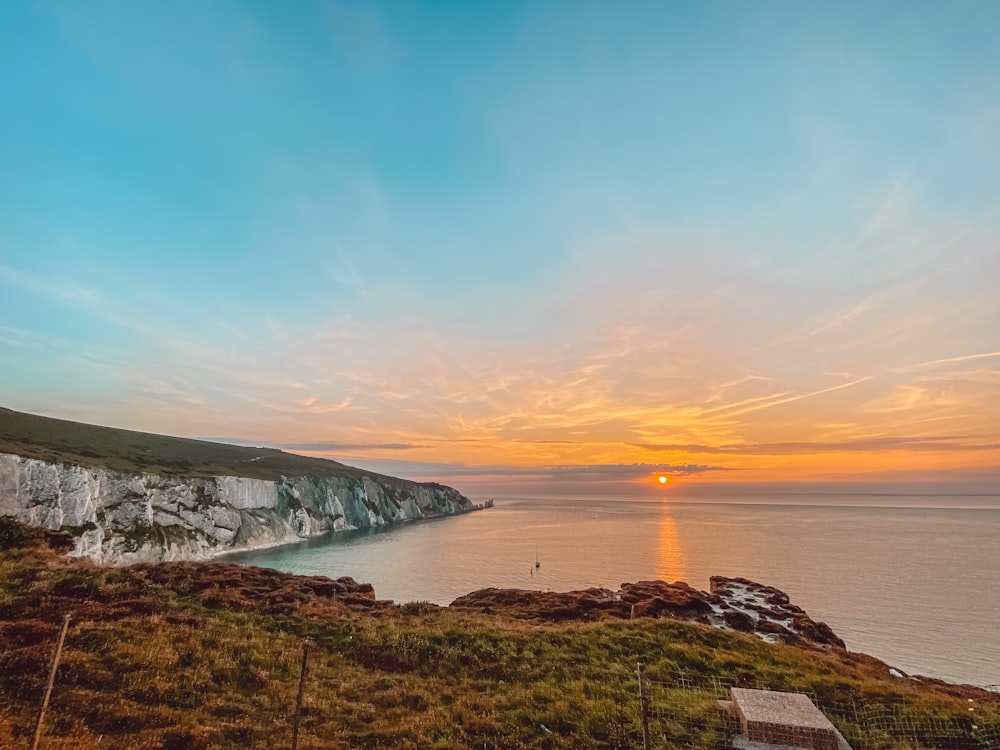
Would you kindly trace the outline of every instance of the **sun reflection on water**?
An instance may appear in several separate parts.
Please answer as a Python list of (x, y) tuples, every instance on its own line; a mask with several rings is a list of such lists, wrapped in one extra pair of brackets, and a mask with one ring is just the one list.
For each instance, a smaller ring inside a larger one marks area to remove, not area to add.
[(685, 567), (683, 554), (676, 524), (673, 517), (668, 509), (663, 509), (658, 522), (658, 538), (656, 563), (657, 577), (668, 582), (685, 581)]

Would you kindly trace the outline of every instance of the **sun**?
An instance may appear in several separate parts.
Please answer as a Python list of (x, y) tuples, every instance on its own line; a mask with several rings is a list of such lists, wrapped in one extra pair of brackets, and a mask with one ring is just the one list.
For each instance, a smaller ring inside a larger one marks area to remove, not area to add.
[(666, 476), (662, 475), (661, 474), (658, 478), (658, 482), (662, 485), (667, 483), (668, 480)]

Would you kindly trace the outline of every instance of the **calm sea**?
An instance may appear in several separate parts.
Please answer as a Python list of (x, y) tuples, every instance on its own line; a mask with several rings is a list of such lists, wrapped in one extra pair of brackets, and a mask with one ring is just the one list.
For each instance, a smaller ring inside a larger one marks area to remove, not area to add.
[(1000, 683), (1000, 499), (995, 497), (863, 496), (804, 496), (773, 502), (678, 502), (625, 500), (497, 499), (493, 509), (450, 518), (413, 522), (382, 531), (348, 532), (285, 547), (227, 556), (226, 560), (270, 567), (294, 573), (352, 577), (373, 584), (378, 598), (446, 604), (460, 595), (486, 586), (562, 590), (598, 586), (617, 589), (622, 582), (646, 579), (682, 580), (706, 590), (711, 575), (742, 576), (782, 589), (815, 619), (827, 622), (852, 650), (871, 654), (904, 671), (985, 686)]

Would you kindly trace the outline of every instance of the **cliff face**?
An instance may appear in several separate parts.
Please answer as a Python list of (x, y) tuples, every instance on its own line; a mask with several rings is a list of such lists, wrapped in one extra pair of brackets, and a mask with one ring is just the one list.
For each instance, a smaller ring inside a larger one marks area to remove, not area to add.
[(284, 477), (277, 481), (233, 476), (189, 478), (150, 473), (137, 473), (51, 462), (0, 453), (0, 515), (13, 516), (25, 524), (70, 532), (76, 540), (73, 554), (112, 564), (205, 559), (224, 553), (291, 542), (326, 532), (381, 526), (407, 520), (465, 512), (475, 509), (469, 500), (452, 488), (384, 477), (352, 476)]

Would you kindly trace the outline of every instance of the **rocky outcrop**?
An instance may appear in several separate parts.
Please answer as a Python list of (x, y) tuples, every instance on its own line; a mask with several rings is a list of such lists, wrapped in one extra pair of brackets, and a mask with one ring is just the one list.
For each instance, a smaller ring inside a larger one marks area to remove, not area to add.
[(298, 576), (271, 569), (239, 565), (197, 562), (181, 562), (169, 564), (140, 564), (129, 568), (128, 580), (138, 595), (152, 585), (162, 586), (186, 596), (192, 596), (211, 609), (232, 609), (270, 614), (304, 614), (320, 605), (328, 616), (336, 610), (377, 614), (394, 609), (393, 601), (377, 601), (372, 584), (360, 583), (349, 577), (334, 579), (322, 576)]
[(609, 618), (633, 619), (647, 617), (693, 621), (723, 629), (751, 633), (769, 642), (780, 642), (843, 649), (846, 645), (825, 623), (813, 621), (801, 608), (791, 604), (787, 595), (777, 589), (740, 578), (711, 577), (711, 592), (702, 592), (684, 582), (644, 581), (622, 584), (619, 592), (598, 588), (567, 592), (545, 592), (516, 589), (483, 589), (460, 597), (450, 604), (451, 608), (476, 611), (538, 621), (555, 622)]
[(803, 609), (790, 603), (788, 595), (776, 588), (760, 584), (744, 578), (729, 578), (714, 575), (710, 580), (710, 594), (722, 601), (713, 608), (713, 613), (709, 619), (714, 622), (720, 615), (730, 628), (754, 633), (771, 642), (803, 642), (843, 649), (845, 644), (826, 623), (813, 621)]
[(661, 581), (642, 581), (632, 584), (622, 583), (620, 594), (622, 601), (630, 605), (630, 617), (667, 617), (688, 620), (702, 620), (713, 611), (709, 601), (711, 597), (683, 582), (669, 583)]
[(186, 477), (120, 471), (65, 463), (52, 463), (10, 454), (0, 454), (0, 515), (11, 516), (26, 524), (71, 533), (76, 541), (73, 554), (112, 564), (206, 559), (228, 552), (278, 545), (329, 532), (382, 526), (408, 520), (459, 513), (475, 509), (470, 500), (452, 488), (430, 483), (423, 484), (376, 475), (302, 476), (268, 480), (236, 476)]
[(461, 596), (450, 604), (450, 608), (502, 615), (522, 619), (552, 622), (597, 620), (605, 617), (628, 618), (629, 605), (621, 601), (619, 594), (606, 589), (596, 588), (567, 592), (545, 592), (532, 590), (487, 588)]

